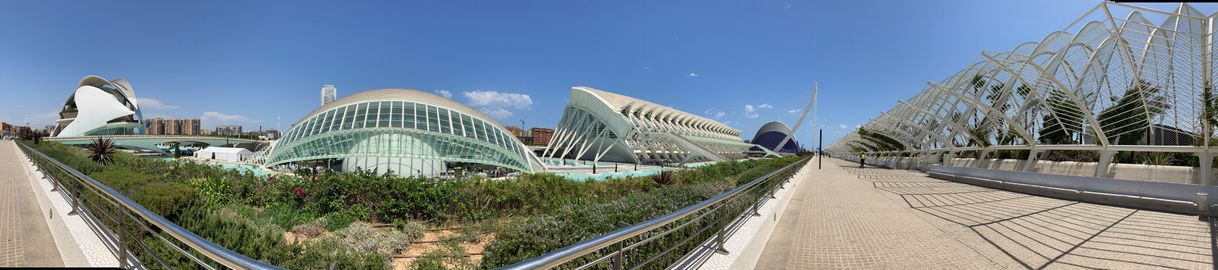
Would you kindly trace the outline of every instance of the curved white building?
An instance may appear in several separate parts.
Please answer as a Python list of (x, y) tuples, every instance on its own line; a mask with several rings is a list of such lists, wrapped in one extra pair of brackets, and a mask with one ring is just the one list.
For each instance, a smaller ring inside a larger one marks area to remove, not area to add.
[(90, 136), (97, 135), (138, 135), (143, 134), (143, 117), (134, 94), (133, 89), (129, 83), (122, 79), (109, 80), (96, 76), (90, 75), (83, 78), (78, 84), (74, 92), (67, 100), (59, 113), (60, 119), (56, 121), (56, 128), (51, 136), (58, 137)]
[(753, 146), (739, 138), (740, 131), (716, 121), (647, 101), (587, 87), (573, 87), (569, 101), (552, 140), (542, 156), (550, 158), (568, 158), (584, 160), (651, 164), (660, 163), (699, 161), (716, 161), (743, 158), (746, 151)]
[(374, 170), (381, 173), (391, 172), (404, 176), (429, 176), (444, 175), (456, 166), (475, 164), (526, 172), (543, 171), (544, 167), (533, 153), (492, 118), (474, 109), (446, 98), (422, 91), (401, 89), (382, 89), (361, 92), (330, 102), (307, 115), (291, 127), (266, 156), (264, 163), (267, 167), (307, 161), (316, 161), (331, 165), (344, 171), (359, 170)]

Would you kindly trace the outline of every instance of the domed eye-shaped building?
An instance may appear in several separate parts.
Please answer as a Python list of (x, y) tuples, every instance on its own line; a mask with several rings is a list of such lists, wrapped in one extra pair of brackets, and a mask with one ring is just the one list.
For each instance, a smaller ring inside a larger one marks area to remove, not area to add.
[(74, 92), (67, 100), (59, 113), (60, 119), (56, 121), (56, 126), (52, 136), (57, 137), (91, 136), (100, 135), (136, 135), (143, 134), (143, 117), (133, 90), (130, 84), (122, 79), (109, 80), (96, 76), (90, 75), (82, 79)]
[(313, 111), (291, 127), (267, 155), (264, 164), (269, 167), (305, 161), (319, 161), (345, 171), (360, 170), (374, 170), (380, 173), (392, 172), (402, 176), (428, 176), (441, 175), (457, 164), (476, 164), (527, 172), (543, 171), (543, 165), (524, 145), (490, 117), (474, 109), (446, 98), (422, 91), (399, 89), (380, 89), (361, 92), (336, 100)]
[(786, 125), (779, 121), (771, 121), (763, 125), (757, 132), (751, 142), (776, 152), (785, 153), (795, 153), (799, 151), (798, 144), (793, 136), (780, 148), (777, 146), (789, 135), (791, 135), (791, 129)]

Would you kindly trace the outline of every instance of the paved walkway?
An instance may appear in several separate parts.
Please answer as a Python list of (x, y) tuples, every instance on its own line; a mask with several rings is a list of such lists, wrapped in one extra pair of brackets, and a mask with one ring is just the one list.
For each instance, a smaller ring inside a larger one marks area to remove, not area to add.
[(0, 140), (0, 267), (29, 266), (62, 266), (60, 255), (34, 194), (34, 189), (30, 186), (27, 174), (21, 162), (23, 158), (13, 141), (5, 140)]
[(974, 186), (930, 178), (921, 173), (875, 168), (858, 169), (857, 164), (838, 160), (825, 160), (824, 168), (799, 185), (757, 264), (757, 269), (1032, 269), (1055, 268), (1142, 269), (1152, 268), (1175, 269), (1213, 269), (1214, 258), (1211, 250), (1214, 240), (1209, 223), (1200, 221), (1194, 216), (1178, 215), (1053, 199)]

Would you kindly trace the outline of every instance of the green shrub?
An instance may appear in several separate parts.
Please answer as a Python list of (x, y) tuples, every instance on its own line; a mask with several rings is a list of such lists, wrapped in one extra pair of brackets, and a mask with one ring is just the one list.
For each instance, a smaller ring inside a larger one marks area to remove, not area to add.
[(354, 216), (348, 213), (341, 211), (337, 212), (333, 212), (326, 215), (323, 219), (323, 224), (328, 231), (335, 231), (340, 230), (346, 228), (356, 220)]
[(231, 193), (230, 187), (227, 178), (221, 177), (210, 178), (206, 177), (190, 178), (186, 183), (198, 191), (205, 205), (210, 208), (228, 203)]
[(583, 205), (572, 205), (563, 208), (553, 214), (538, 216), (500, 233), (492, 244), (486, 247), (486, 255), (482, 262), (482, 268), (493, 268), (517, 262), (543, 254), (547, 252), (633, 224), (663, 215), (713, 196), (722, 190), (723, 186), (712, 183), (690, 186), (673, 186), (656, 189), (650, 192), (631, 195), (615, 201)]
[(131, 197), (131, 198), (146, 208), (166, 217), (172, 217), (181, 210), (195, 202), (198, 193), (191, 187), (185, 184), (168, 182), (154, 182), (140, 186)]
[(406, 248), (411, 241), (421, 236), (423, 232), (422, 230), (398, 231), (391, 228), (387, 230), (375, 228), (369, 224), (364, 222), (356, 222), (351, 224), (346, 228), (335, 232), (325, 237), (335, 239), (341, 243), (350, 251), (354, 253), (375, 253), (384, 255), (388, 260), (388, 256)]
[(94, 179), (111, 188), (127, 195), (131, 195), (133, 190), (138, 187), (145, 185), (156, 180), (154, 176), (118, 167), (112, 167), (103, 171), (97, 172), (90, 175)]

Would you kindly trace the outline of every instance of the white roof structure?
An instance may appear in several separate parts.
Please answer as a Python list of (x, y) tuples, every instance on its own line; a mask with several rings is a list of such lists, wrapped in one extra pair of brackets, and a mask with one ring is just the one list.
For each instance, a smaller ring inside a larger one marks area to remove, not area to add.
[(209, 153), (213, 152), (218, 153), (237, 154), (245, 152), (246, 153), (253, 153), (247, 149), (243, 148), (218, 147), (208, 147), (201, 150), (197, 151), (197, 153)]
[(743, 157), (744, 153), (752, 146), (739, 138), (740, 131), (719, 122), (648, 101), (587, 87), (572, 87), (568, 104), (554, 136), (542, 157), (553, 158), (571, 158), (584, 160), (638, 163), (653, 163), (686, 162), (698, 160), (708, 160), (717, 161)]
[(60, 119), (56, 121), (56, 127), (52, 135), (54, 137), (66, 137), (104, 135), (138, 135), (143, 133), (143, 117), (133, 90), (130, 84), (121, 78), (110, 81), (97, 76), (90, 75), (83, 78), (78, 84), (77, 88), (64, 104), (59, 113)]
[[(979, 152), (981, 157), (995, 150), (1024, 150), (1032, 161), (1040, 150), (1079, 150), (1100, 151), (1100, 163), (1108, 163), (1115, 151), (1209, 153), (1208, 146), (1177, 145), (1181, 142), (1197, 141), (1207, 144), (1215, 128), (1218, 105), (1214, 97), (1216, 47), (1213, 42), (1215, 33), (1214, 14), (1203, 14), (1189, 4), (1181, 4), (1169, 11), (1104, 1), (1061, 31), (1051, 33), (1041, 41), (1021, 44), (1010, 51), (985, 51), (961, 71), (941, 81), (925, 83), (921, 91), (826, 148), (835, 153), (860, 152), (881, 156), (930, 155), (941, 153)], [(1171, 136), (1196, 138), (1167, 138), (1160, 133), (1171, 129)], [(1108, 166), (1101, 165), (1097, 176)], [(1203, 164), (1209, 164), (1208, 158), (1201, 158)]]

